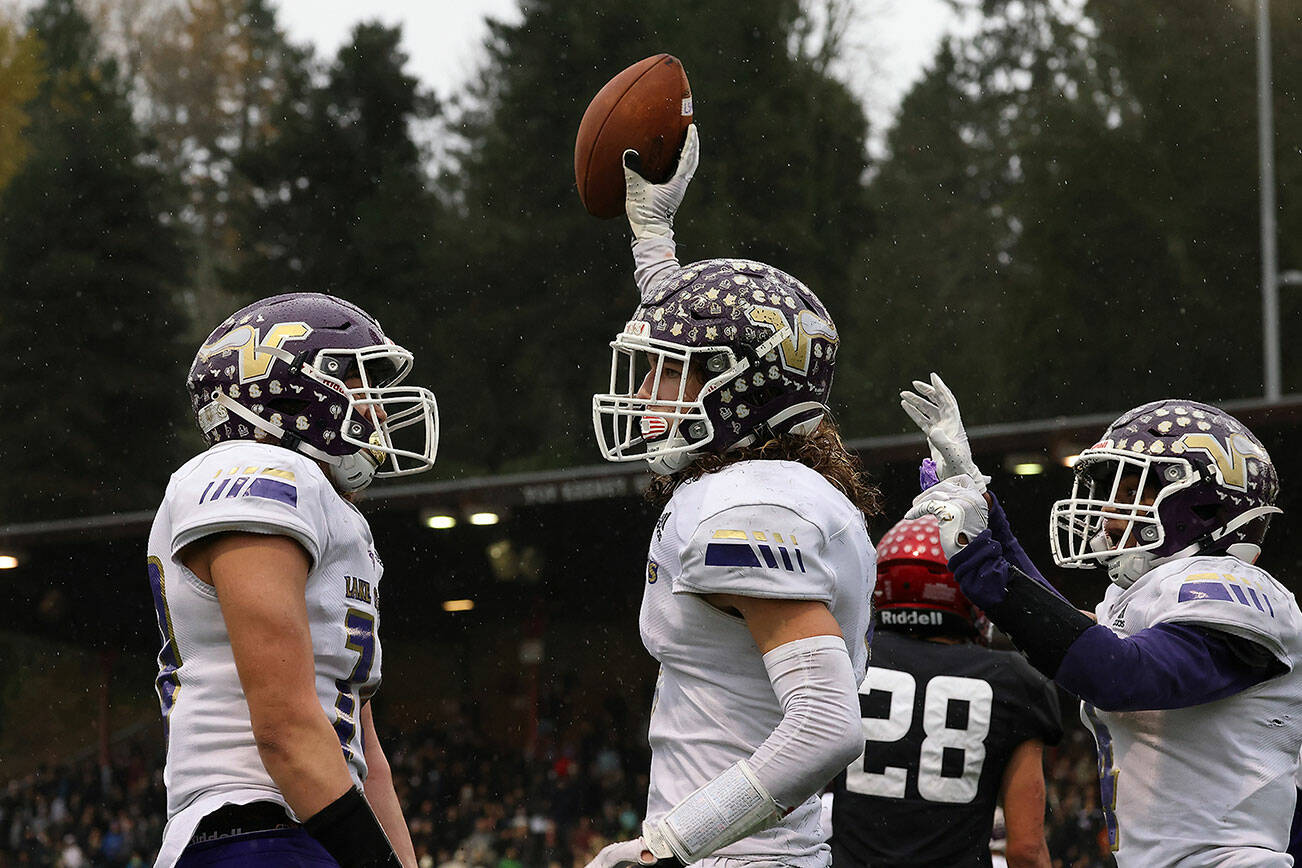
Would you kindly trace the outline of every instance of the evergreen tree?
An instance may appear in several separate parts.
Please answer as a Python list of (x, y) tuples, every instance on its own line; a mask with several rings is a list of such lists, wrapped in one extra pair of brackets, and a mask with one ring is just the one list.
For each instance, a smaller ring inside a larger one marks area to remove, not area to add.
[[(1173, 277), (1167, 308), (1148, 320), (1166, 332), (1166, 356), (1190, 389), (1213, 400), (1262, 394), (1260, 282), (1261, 278), (1258, 165), (1256, 4), (1201, 1), (1182, 5), (1177, 15), (1159, 5), (1093, 0), (1086, 7), (1139, 109), (1132, 121), (1137, 149), (1131, 158), (1134, 200), (1158, 225), (1155, 242)], [(1273, 86), (1280, 264), (1283, 269), (1302, 268), (1302, 150), (1302, 115), (1296, 109), (1302, 85), (1302, 20), (1294, 3), (1271, 3)], [(1285, 391), (1302, 391), (1302, 354), (1293, 349), (1287, 325), (1302, 318), (1302, 292), (1281, 288), (1284, 331)]]
[[(905, 101), (872, 193), (882, 212), (883, 233), (869, 245), (866, 276), (883, 289), (881, 307), (857, 310), (862, 326), (893, 337), (862, 362), (870, 380), (889, 378), (905, 340), (917, 369), (896, 379), (940, 369), (965, 399), (965, 417), (978, 422), (1117, 410), (1163, 394), (1192, 394), (1212, 402), (1259, 394), (1260, 366), (1254, 79), (1250, 10), (1202, 1), (1170, 16), (1159, 7), (1097, 1), (1081, 8), (1049, 0), (1026, 3), (982, 0), (980, 27), (949, 44)], [(863, 402), (886, 429), (907, 427), (886, 402)], [(1281, 147), (1281, 179), (1298, 177), (1297, 154)], [(1281, 244), (1285, 265), (1295, 247)], [(1281, 58), (1282, 67), (1295, 70), (1297, 61)]]
[(230, 290), (251, 298), (289, 291), (327, 292), (354, 301), (376, 316), (398, 342), (418, 350), (425, 346), (426, 309), (439, 281), (431, 260), (440, 206), (430, 186), (424, 155), (412, 136), (412, 127), (435, 118), (438, 107), (404, 68), (408, 60), (400, 48), (401, 30), (376, 24), (360, 24), (317, 85), (304, 76), (291, 76), (276, 112), (277, 120), (264, 137), (243, 150), (236, 161), (237, 172), (250, 194), (237, 211), (236, 225), (243, 242), (239, 267), (230, 278)]
[(39, 40), (47, 76), (26, 109), (32, 121), (26, 135), (29, 156), (0, 198), (0, 296), (6, 300), (0, 324), (0, 405), (6, 408), (4, 437), (8, 470), (24, 484), (6, 487), (0, 497), (0, 523), (152, 507), (181, 452), (196, 443), (181, 381), (191, 348), (179, 342), (188, 325), (178, 313), (173, 294), (184, 277), (186, 261), (164, 201), (159, 173), (139, 163), (140, 141), (115, 64), (100, 60), (94, 34), (71, 0), (48, 0), (29, 13), (28, 30)]

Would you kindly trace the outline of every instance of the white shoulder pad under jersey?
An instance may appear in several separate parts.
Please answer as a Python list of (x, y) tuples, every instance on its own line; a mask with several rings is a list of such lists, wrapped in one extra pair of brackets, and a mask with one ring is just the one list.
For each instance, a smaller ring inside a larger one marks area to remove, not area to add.
[(186, 464), (174, 474), (165, 505), (170, 511), (173, 554), (191, 542), (214, 533), (236, 531), (285, 535), (298, 541), (316, 564), (327, 541), (328, 531), (323, 498), (335, 496), (319, 466), (305, 456), (277, 446), (244, 441), (234, 441), (213, 447)]
[(1114, 623), (1114, 630), (1124, 622), (1123, 636), (1162, 622), (1197, 625), (1238, 636), (1260, 644), (1292, 669), (1302, 651), (1302, 618), (1293, 594), (1262, 569), (1232, 556), (1196, 556), (1159, 565), (1123, 593), (1113, 586), (1099, 608), (1100, 623)]
[[(838, 593), (837, 564), (844, 562), (836, 549), (846, 546), (863, 546), (866, 540), (862, 513), (819, 473), (797, 463), (769, 460), (737, 463), (682, 488), (676, 525), (683, 543), (681, 573), (674, 579), (674, 592), (695, 594), (726, 593), (765, 598), (817, 600), (832, 605)], [(862, 576), (849, 585), (862, 591)]]

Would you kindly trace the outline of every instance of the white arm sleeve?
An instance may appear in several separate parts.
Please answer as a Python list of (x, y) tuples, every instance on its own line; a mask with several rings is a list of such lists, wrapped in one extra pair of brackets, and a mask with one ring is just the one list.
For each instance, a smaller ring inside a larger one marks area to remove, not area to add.
[(825, 635), (800, 639), (782, 645), (765, 654), (763, 659), (784, 715), (779, 724), (747, 762), (757, 778), (778, 804), (790, 808), (800, 805), (858, 757), (863, 748), (858, 690), (849, 653), (842, 637)]
[(634, 274), (636, 283), (643, 301), (648, 300), (659, 285), (680, 269), (680, 265), (676, 255), (676, 246), (671, 231), (668, 237), (654, 236), (633, 240), (632, 249), (635, 266)]
[(676, 856), (688, 865), (723, 847), (777, 823), (788, 807), (798, 806), (857, 758), (863, 748), (857, 686), (847, 647), (838, 636), (815, 636), (788, 642), (764, 655), (764, 661), (784, 714), (778, 726), (748, 760), (739, 761), (674, 806), (660, 821), (643, 823), (643, 836), (649, 850), (660, 859)]

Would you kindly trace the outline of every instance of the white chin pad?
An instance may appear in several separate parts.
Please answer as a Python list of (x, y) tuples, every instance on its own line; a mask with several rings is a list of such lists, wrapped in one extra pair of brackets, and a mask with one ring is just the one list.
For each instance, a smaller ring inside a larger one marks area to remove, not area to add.
[(361, 490), (369, 486), (375, 475), (377, 468), (376, 463), (365, 456), (364, 449), (350, 455), (341, 457), (337, 464), (330, 465), (331, 476), (342, 492), (349, 493)]
[(1108, 534), (1103, 530), (1091, 537), (1088, 543), (1088, 548), (1091, 553), (1105, 553), (1110, 551), (1114, 548), (1114, 544)]

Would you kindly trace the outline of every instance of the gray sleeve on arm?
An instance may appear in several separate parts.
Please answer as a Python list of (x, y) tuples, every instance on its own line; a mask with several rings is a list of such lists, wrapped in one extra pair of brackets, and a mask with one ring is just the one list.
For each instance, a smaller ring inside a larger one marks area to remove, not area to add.
[(681, 268), (676, 256), (676, 245), (672, 238), (655, 236), (631, 242), (635, 268), (634, 275), (642, 300), (647, 301), (658, 287)]

